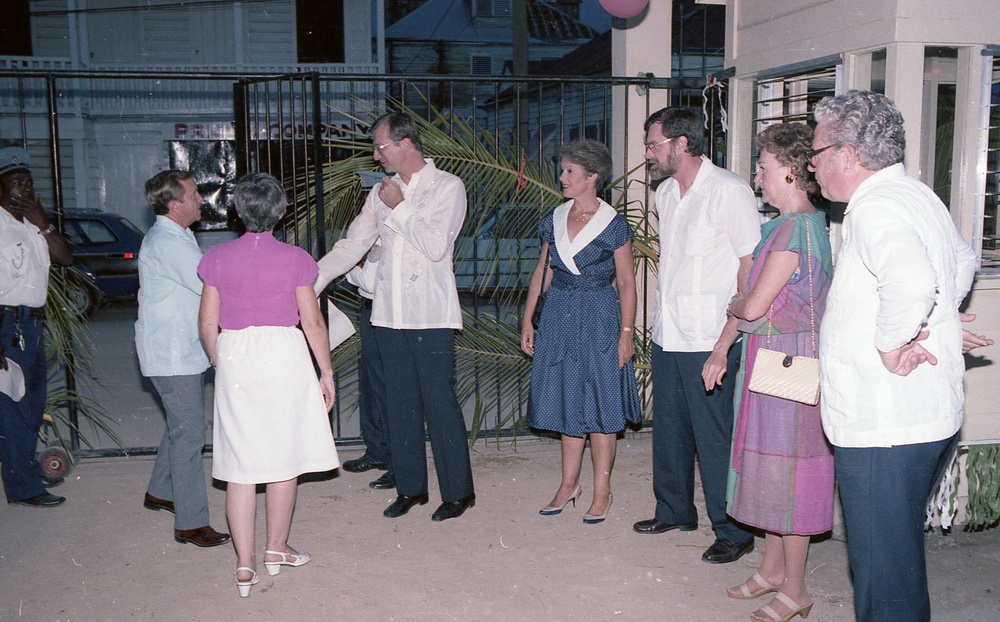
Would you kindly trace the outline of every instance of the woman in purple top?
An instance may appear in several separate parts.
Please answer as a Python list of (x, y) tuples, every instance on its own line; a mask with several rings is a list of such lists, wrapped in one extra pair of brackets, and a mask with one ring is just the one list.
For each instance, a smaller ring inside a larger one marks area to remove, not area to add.
[[(267, 539), (263, 561), (270, 575), (278, 574), (282, 565), (299, 566), (311, 560), (309, 553), (299, 553), (287, 543), (296, 494), (297, 477), (302, 473), (328, 471), (339, 466), (328, 416), (335, 393), (326, 329), (312, 288), (319, 268), (307, 251), (275, 240), (272, 230), (286, 210), (287, 200), (281, 184), (272, 176), (258, 172), (241, 178), (234, 189), (235, 207), (248, 232), (235, 241), (213, 247), (204, 256), (197, 271), (205, 283), (200, 308), (200, 334), (216, 371), (213, 446), (213, 477), (227, 482), (226, 511), (237, 554), (236, 583), (243, 598), (258, 581), (255, 558), (256, 484), (266, 482)], [(320, 376), (316, 377), (309, 350), (318, 364)]]

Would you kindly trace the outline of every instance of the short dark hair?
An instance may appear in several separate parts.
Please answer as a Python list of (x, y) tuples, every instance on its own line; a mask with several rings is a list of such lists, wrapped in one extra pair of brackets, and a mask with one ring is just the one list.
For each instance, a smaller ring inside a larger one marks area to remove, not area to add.
[(767, 151), (774, 155), (780, 164), (789, 167), (798, 187), (805, 192), (814, 194), (819, 191), (819, 186), (813, 175), (808, 169), (808, 155), (812, 148), (813, 129), (803, 123), (780, 123), (768, 127), (756, 136), (755, 141), (756, 146), (762, 151)]
[(564, 144), (560, 149), (559, 154), (560, 158), (578, 165), (588, 172), (597, 174), (596, 185), (597, 190), (602, 189), (613, 169), (613, 163), (610, 153), (605, 145), (595, 140), (583, 139)]
[(156, 215), (166, 215), (169, 211), (169, 201), (184, 201), (184, 188), (180, 182), (186, 180), (193, 179), (193, 175), (187, 171), (175, 170), (167, 170), (159, 173), (145, 182), (146, 200)]
[(657, 123), (661, 124), (661, 130), (665, 138), (676, 138), (682, 136), (687, 137), (687, 153), (693, 156), (701, 156), (705, 151), (706, 140), (704, 127), (699, 115), (688, 109), (677, 107), (666, 107), (650, 115), (644, 125), (644, 129), (647, 133), (651, 126)]
[(252, 173), (246, 175), (237, 181), (233, 191), (235, 209), (245, 225), (248, 232), (259, 233), (273, 230), (287, 209), (287, 197), (281, 183), (272, 175), (265, 173)]
[(405, 139), (409, 139), (417, 151), (423, 154), (423, 149), (418, 127), (414, 120), (408, 113), (397, 111), (393, 111), (382, 115), (376, 119), (371, 128), (372, 134), (381, 125), (386, 125), (390, 138), (394, 141), (399, 141)]

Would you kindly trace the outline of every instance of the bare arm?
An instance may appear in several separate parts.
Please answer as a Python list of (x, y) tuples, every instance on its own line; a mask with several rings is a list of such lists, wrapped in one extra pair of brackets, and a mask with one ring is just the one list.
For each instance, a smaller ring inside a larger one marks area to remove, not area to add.
[(302, 329), (320, 371), (319, 381), (327, 411), (332, 408), (336, 392), (329, 350), (329, 345), (327, 328), (322, 316), (313, 288), (309, 286), (298, 286), (295, 291), (295, 295)]
[(738, 294), (730, 303), (730, 313), (737, 317), (751, 321), (759, 319), (765, 316), (774, 300), (786, 285), (798, 266), (798, 253), (791, 251), (775, 251), (767, 254), (759, 277), (750, 291), (745, 293), (742, 297)]
[(522, 319), (521, 336), (521, 350), (532, 357), (534, 352), (534, 328), (530, 322), (541, 294), (544, 280), (549, 280), (552, 268), (546, 267), (549, 247), (547, 242), (542, 242), (539, 259), (532, 274), (527, 295)]
[(212, 365), (216, 366), (216, 353), (219, 330), (220, 300), (217, 288), (204, 284), (202, 291), (201, 302), (199, 312), (199, 329), (201, 338)]
[(634, 261), (631, 240), (617, 249), (614, 254), (616, 273), (616, 281), (620, 302), (622, 325), (618, 343), (619, 363), (620, 370), (634, 356), (634, 323), (637, 297), (636, 290)]

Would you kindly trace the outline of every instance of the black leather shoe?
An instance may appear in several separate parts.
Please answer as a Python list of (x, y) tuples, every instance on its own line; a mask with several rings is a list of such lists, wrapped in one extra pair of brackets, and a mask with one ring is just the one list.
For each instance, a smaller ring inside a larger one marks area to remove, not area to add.
[(438, 522), (459, 517), (468, 509), (475, 505), (475, 493), (456, 501), (449, 501), (443, 502), (431, 517), (432, 521)]
[(175, 514), (174, 502), (161, 499), (154, 497), (147, 492), (144, 497), (143, 506), (147, 509), (155, 511), (164, 510)]
[(343, 462), (341, 468), (345, 471), (356, 473), (361, 473), (373, 469), (386, 470), (388, 467), (386, 463), (373, 461), (366, 455), (364, 455), (359, 458)]
[(729, 563), (737, 560), (754, 549), (754, 539), (750, 539), (747, 543), (737, 544), (725, 539), (719, 538), (705, 552), (702, 557), (703, 561), (715, 564)]
[(697, 521), (686, 523), (678, 523), (674, 524), (662, 522), (654, 518), (634, 523), (633, 530), (638, 533), (645, 534), (660, 534), (675, 529), (681, 531), (693, 531), (697, 529), (698, 525)]
[(394, 489), (396, 486), (393, 470), (389, 470), (377, 479), (369, 483), (369, 487), (375, 489)]
[(66, 501), (66, 497), (57, 496), (46, 492), (30, 498), (12, 501), (9, 503), (31, 507), (52, 507), (57, 506)]
[(408, 496), (400, 494), (392, 504), (384, 510), (383, 515), (389, 518), (396, 518), (405, 514), (415, 505), (423, 505), (427, 503), (429, 498), (427, 493), (414, 496)]
[(224, 533), (220, 533), (210, 526), (205, 526), (196, 529), (186, 530), (175, 530), (175, 541), (182, 543), (191, 543), (201, 547), (212, 547), (222, 545), (228, 543), (231, 539), (230, 534)]
[(53, 488), (58, 486), (65, 482), (64, 477), (60, 476), (56, 476), (52, 477), (48, 476), (43, 473), (41, 476), (42, 485), (46, 488)]

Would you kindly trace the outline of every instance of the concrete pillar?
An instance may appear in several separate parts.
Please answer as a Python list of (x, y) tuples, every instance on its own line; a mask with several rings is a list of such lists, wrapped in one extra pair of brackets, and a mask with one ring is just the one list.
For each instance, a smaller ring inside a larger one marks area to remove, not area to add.
[(887, 45), (885, 95), (892, 99), (903, 116), (906, 139), (905, 166), (908, 174), (927, 183), (920, 170), (921, 154), (921, 133), (923, 110), (924, 43), (897, 42)]
[[(671, 77), (672, 0), (651, 0), (644, 12), (631, 19), (612, 18), (612, 76), (632, 76), (651, 74), (660, 77)], [(628, 210), (648, 208), (652, 213), (654, 209), (653, 197), (643, 184), (645, 177), (644, 123), (649, 114), (668, 104), (667, 91), (656, 89), (649, 93), (649, 100), (634, 87), (614, 87), (613, 98), (612, 153), (615, 157), (615, 177), (619, 177), (627, 171), (636, 169), (630, 177), (627, 200)], [(640, 293), (640, 302), (637, 306), (636, 327), (646, 327), (646, 317), (652, 315), (653, 295), (643, 297)], [(641, 272), (637, 277), (639, 291), (656, 292), (655, 274)], [(654, 212), (649, 222), (650, 232), (655, 233), (656, 220)]]
[(982, 55), (983, 45), (959, 47), (958, 53), (956, 91), (956, 105), (954, 131), (950, 212), (960, 232), (966, 240), (972, 241), (977, 233), (981, 234), (983, 222), (983, 181), (979, 175), (978, 165), (981, 159), (985, 160), (985, 141), (981, 140), (981, 119), (983, 96), (989, 96), (989, 90), (984, 91), (982, 84), (985, 60)]

